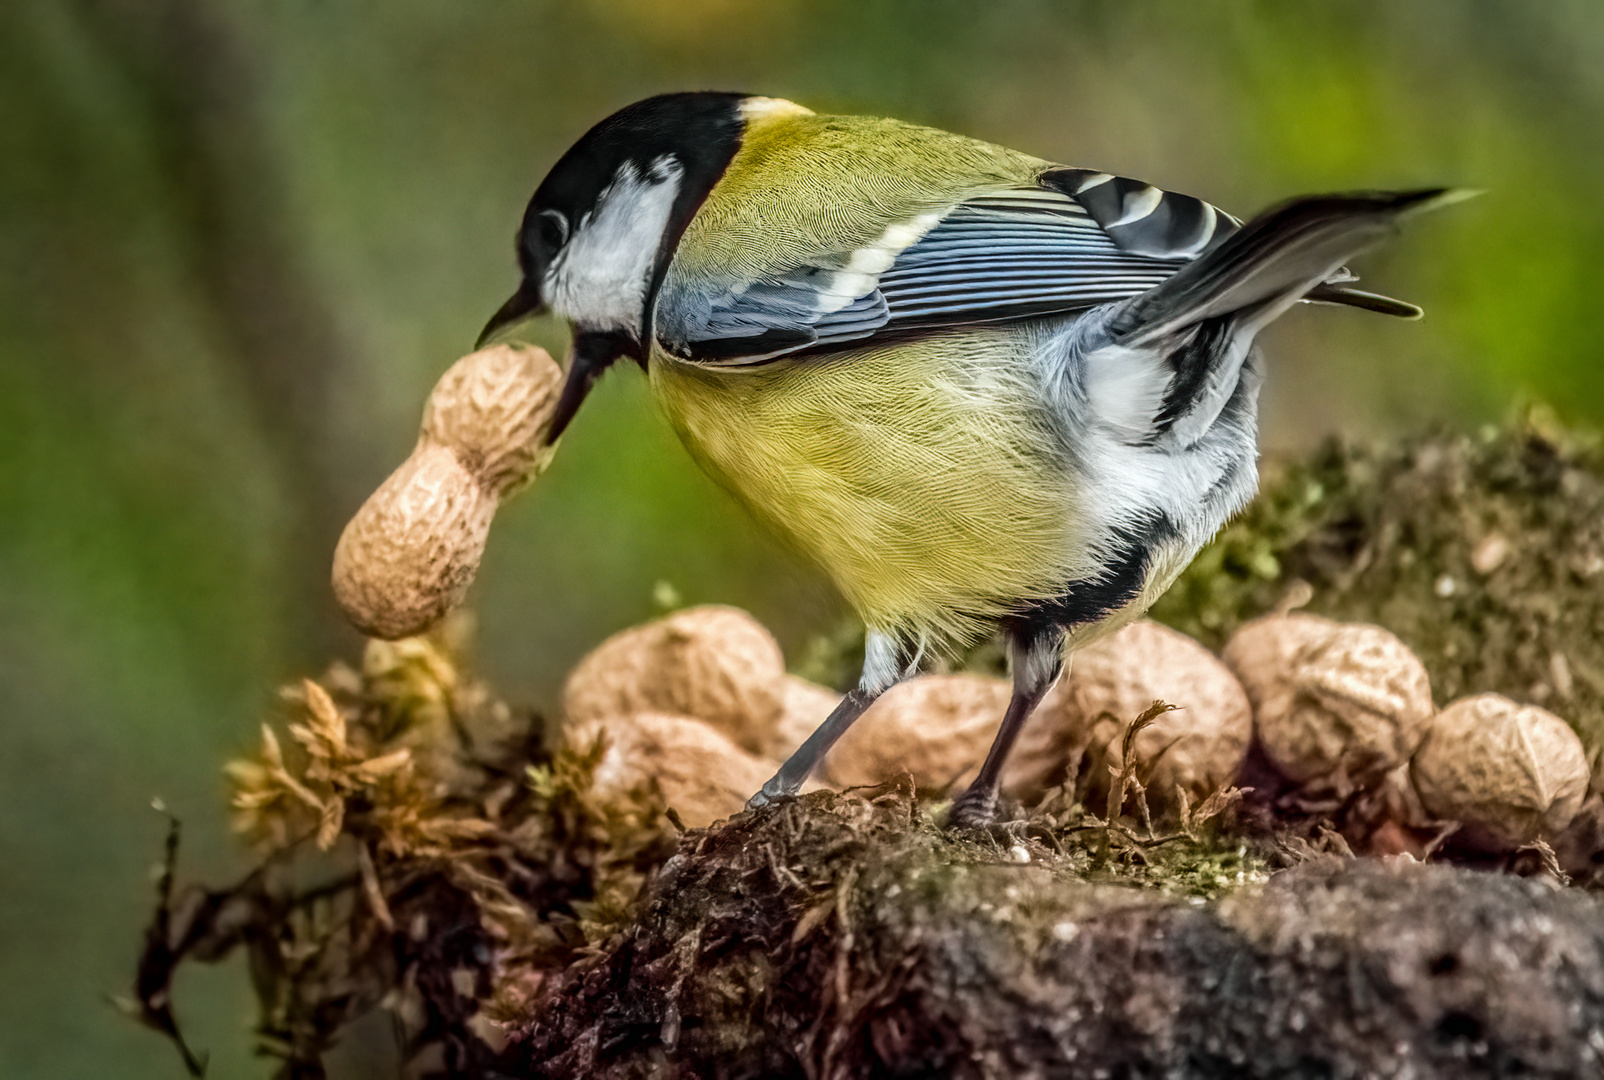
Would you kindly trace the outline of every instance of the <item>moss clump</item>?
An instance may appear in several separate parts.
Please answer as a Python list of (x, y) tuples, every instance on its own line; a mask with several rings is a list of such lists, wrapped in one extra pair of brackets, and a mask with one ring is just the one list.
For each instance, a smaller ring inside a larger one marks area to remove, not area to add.
[(1152, 616), (1217, 648), (1240, 623), (1269, 611), (1301, 582), (1307, 583), (1307, 610), (1333, 618), (1378, 623), (1399, 636), (1425, 662), (1439, 703), (1487, 690), (1545, 707), (1568, 719), (1590, 747), (1604, 746), (1604, 459), (1596, 447), (1534, 413), (1519, 425), (1474, 436), (1428, 435), (1383, 448), (1331, 442), (1310, 458), (1270, 469), (1258, 500), (1205, 550), (1153, 609)]
[(324, 677), (286, 690), (288, 715), (280, 725), (265, 724), (259, 753), (228, 765), (236, 827), (262, 857), (257, 869), (233, 887), (174, 889), (175, 831), (130, 1010), (142, 1021), (173, 1038), (197, 1076), (202, 1062), (183, 1045), (170, 997), (174, 972), (187, 961), (213, 962), (240, 948), (248, 953), (259, 1000), (258, 1040), (262, 1053), (278, 1059), (283, 1080), (323, 1076), (321, 1059), (355, 1020), (379, 1007), (389, 1010), (415, 1075), (471, 1076), (494, 1055), (495, 1021), (519, 1018), (541, 982), (624, 925), (649, 874), (674, 852), (678, 830), (654, 785), (597, 797), (590, 783), (603, 749), (549, 752), (540, 742), (538, 717), (512, 710), (466, 674), (444, 638), (417, 638), (395, 643), (371, 642), (360, 671), (337, 663)]

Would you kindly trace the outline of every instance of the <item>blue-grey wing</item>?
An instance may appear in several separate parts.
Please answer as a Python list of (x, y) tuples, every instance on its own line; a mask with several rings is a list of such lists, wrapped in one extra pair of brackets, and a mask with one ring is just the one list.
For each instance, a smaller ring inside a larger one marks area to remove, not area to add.
[(882, 241), (858, 251), (822, 253), (809, 263), (711, 295), (680, 297), (675, 311), (658, 311), (657, 335), (666, 348), (685, 359), (714, 364), (751, 364), (793, 354), (864, 344), (901, 333), (1076, 312), (1145, 292), (1224, 238), (1239, 223), (1203, 201), (1124, 178), (1084, 170), (1056, 169), (1043, 174), (1038, 186), (987, 192), (914, 222), (892, 223)]

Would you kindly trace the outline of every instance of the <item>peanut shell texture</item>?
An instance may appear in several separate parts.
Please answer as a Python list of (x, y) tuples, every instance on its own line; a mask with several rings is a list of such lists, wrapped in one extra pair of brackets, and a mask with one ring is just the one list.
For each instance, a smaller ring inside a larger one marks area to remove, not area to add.
[(881, 784), (911, 773), (916, 789), (943, 793), (964, 776), (973, 774), (986, 754), (1011, 696), (1011, 685), (1004, 680), (969, 674), (921, 675), (893, 686), (870, 706), (833, 747), (821, 765), (820, 778), (838, 788)]
[(1418, 658), (1394, 634), (1373, 625), (1336, 623), (1306, 615), (1274, 615), (1244, 625), (1227, 647), (1223, 656), (1241, 680), (1254, 706), (1255, 734), (1267, 759), (1280, 774), (1308, 793), (1345, 795), (1354, 790), (1373, 787), (1390, 771), (1407, 762), (1418, 746), (1435, 711), (1427, 672)]
[[(1000, 789), (1005, 796), (1025, 806), (1035, 805), (1052, 788), (1074, 779), (1088, 744), (1089, 733), (1072, 706), (1067, 675), (1055, 683), (1026, 722), (1004, 764), (1000, 780)], [(978, 773), (980, 761), (968, 771), (957, 786), (968, 786)]]
[(1490, 852), (1508, 852), (1533, 841), (1551, 839), (1567, 827), (1580, 809), (1588, 789), (1589, 769), (1581, 740), (1562, 719), (1536, 706), (1522, 705), (1496, 694), (1486, 693), (1460, 699), (1439, 712), (1410, 764), (1410, 778), (1425, 810), (1437, 819), (1461, 823), (1453, 841)]
[(1266, 714), (1280, 715), (1290, 711), (1295, 694), (1295, 659), (1302, 651), (1323, 645), (1342, 625), (1331, 619), (1300, 613), (1268, 615), (1245, 623), (1232, 636), (1221, 653), (1221, 658), (1237, 677), (1247, 695), (1255, 716)]
[(1122, 736), (1126, 725), (1158, 699), (1178, 708), (1162, 714), (1135, 736), (1134, 748), (1139, 764), (1137, 775), (1148, 788), (1147, 800), (1154, 809), (1175, 807), (1179, 788), (1193, 806), (1235, 778), (1252, 738), (1252, 711), (1246, 694), (1231, 670), (1204, 646), (1184, 634), (1150, 620), (1140, 620), (1075, 652), (1067, 677), (1067, 707), (1057, 714), (1063, 722), (1083, 725), (1090, 759), (1093, 798), (1107, 791), (1110, 769), (1123, 767)]
[(778, 763), (747, 752), (722, 733), (694, 718), (656, 712), (639, 712), (631, 715), (591, 720), (564, 728), (564, 741), (581, 752), (588, 750), (600, 734), (607, 745), (593, 775), (592, 790), (603, 799), (614, 799), (655, 783), (668, 806), (677, 812), (688, 827), (701, 828), (741, 811), (748, 796), (759, 788), (778, 767)]
[(540, 348), (503, 344), (477, 351), (457, 361), (438, 381), (426, 404), (420, 436), (410, 457), (372, 494), (342, 532), (334, 554), (332, 584), (336, 598), (349, 620), (366, 635), (391, 640), (423, 633), (459, 604), (475, 577), (495, 512), (502, 500), (537, 477), (550, 460), (554, 447), (545, 443), (563, 379), (561, 368)]
[(843, 695), (831, 689), (794, 675), (787, 674), (782, 681), (782, 712), (770, 734), (766, 754), (782, 761), (798, 748), (823, 722), (840, 703)]
[(784, 661), (778, 644), (766, 628), (745, 612), (732, 607), (711, 605), (684, 609), (656, 621), (622, 631), (600, 644), (571, 671), (564, 688), (564, 723), (573, 726), (617, 716), (650, 711), (693, 717), (716, 729), (752, 754), (770, 751), (784, 708)]

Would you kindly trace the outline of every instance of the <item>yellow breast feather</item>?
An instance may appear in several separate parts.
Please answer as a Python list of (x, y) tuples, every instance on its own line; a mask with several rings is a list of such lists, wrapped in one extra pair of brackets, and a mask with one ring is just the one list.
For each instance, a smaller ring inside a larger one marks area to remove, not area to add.
[(657, 400), (694, 458), (764, 524), (825, 567), (871, 627), (917, 640), (966, 639), (1021, 600), (1055, 597), (1065, 582), (1096, 570), (1073, 482), (1038, 411), (1018, 339), (996, 331), (968, 330), (892, 346), (770, 364), (746, 370), (707, 369), (655, 352), (648, 367)]

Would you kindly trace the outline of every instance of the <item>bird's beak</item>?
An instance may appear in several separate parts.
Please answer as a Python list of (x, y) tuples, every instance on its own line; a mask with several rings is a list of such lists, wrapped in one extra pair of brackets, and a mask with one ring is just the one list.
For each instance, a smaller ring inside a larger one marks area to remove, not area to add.
[(566, 378), (548, 428), (547, 445), (554, 444), (569, 424), (601, 374), (627, 350), (628, 341), (616, 334), (600, 333), (576, 333), (568, 358)]
[(488, 340), (501, 330), (516, 323), (544, 312), (546, 306), (541, 296), (538, 281), (526, 276), (518, 289), (496, 312), (487, 323), (479, 336), (474, 349), (482, 348)]

